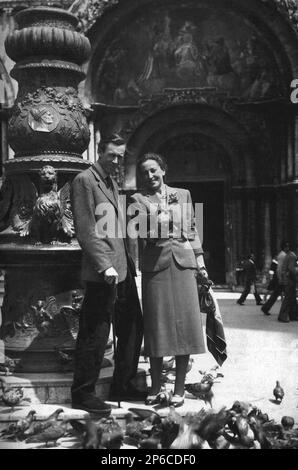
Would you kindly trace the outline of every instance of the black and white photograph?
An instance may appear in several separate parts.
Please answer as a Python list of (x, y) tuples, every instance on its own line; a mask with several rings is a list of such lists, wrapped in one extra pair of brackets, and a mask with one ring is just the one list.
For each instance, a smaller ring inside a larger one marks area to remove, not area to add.
[(202, 450), (298, 450), (298, 0), (0, 0), (0, 450), (96, 450), (98, 464), (135, 467), (140, 464), (199, 465)]

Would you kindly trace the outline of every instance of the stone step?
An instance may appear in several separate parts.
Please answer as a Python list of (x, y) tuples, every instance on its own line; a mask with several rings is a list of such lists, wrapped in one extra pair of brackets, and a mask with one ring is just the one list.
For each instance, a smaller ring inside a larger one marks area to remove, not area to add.
[[(9, 387), (23, 387), (24, 391), (24, 398), (28, 399), (29, 403), (33, 406), (37, 404), (53, 404), (57, 405), (62, 404), (70, 404), (71, 400), (71, 388), (73, 377), (73, 373), (30, 373), (7, 376), (2, 376)], [(107, 367), (102, 369), (96, 387), (96, 393), (105, 400), (108, 396), (113, 373), (113, 367)], [(139, 389), (144, 389), (146, 386), (146, 370), (139, 367), (135, 383)]]

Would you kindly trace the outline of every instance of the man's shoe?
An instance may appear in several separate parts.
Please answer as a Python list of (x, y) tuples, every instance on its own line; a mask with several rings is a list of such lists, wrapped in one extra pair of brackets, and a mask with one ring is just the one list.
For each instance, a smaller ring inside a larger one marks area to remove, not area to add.
[(125, 389), (119, 389), (117, 390), (111, 389), (109, 396), (109, 400), (114, 401), (144, 401), (148, 395), (147, 391), (141, 391), (136, 388), (133, 386), (129, 386)]
[(263, 307), (265, 306), (261, 307), (261, 310), (264, 314), (269, 316), (270, 315), (271, 315), (268, 310), (267, 310)]
[(94, 413), (99, 414), (102, 416), (109, 416), (111, 413), (111, 406), (95, 396), (91, 396), (81, 401), (73, 401), (72, 406), (73, 409), (81, 409), (90, 413)]
[(280, 322), (288, 323), (291, 321), (289, 320), (285, 320), (278, 318), (279, 323)]
[(245, 304), (243, 303), (238, 300), (237, 301), (236, 303), (239, 305), (243, 306)]

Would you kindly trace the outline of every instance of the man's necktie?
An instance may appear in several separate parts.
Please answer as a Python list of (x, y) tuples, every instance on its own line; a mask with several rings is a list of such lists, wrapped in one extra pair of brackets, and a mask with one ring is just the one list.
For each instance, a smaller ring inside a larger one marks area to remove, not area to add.
[(108, 176), (106, 176), (105, 180), (107, 188), (111, 189), (112, 190), (113, 190), (113, 186), (111, 177), (110, 176), (109, 174)]

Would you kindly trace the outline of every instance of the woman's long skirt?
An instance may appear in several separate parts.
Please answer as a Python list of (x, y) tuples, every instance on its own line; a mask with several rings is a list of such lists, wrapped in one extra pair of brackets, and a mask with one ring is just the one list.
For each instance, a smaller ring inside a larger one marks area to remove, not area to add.
[(202, 320), (202, 316), (200, 312), (196, 279), (195, 276), (196, 270), (181, 268), (172, 257), (171, 265), (164, 270), (159, 272), (147, 273), (142, 273), (142, 298), (144, 322), (144, 345), (145, 355), (152, 357), (198, 354), (205, 352), (205, 345), (203, 335)]

